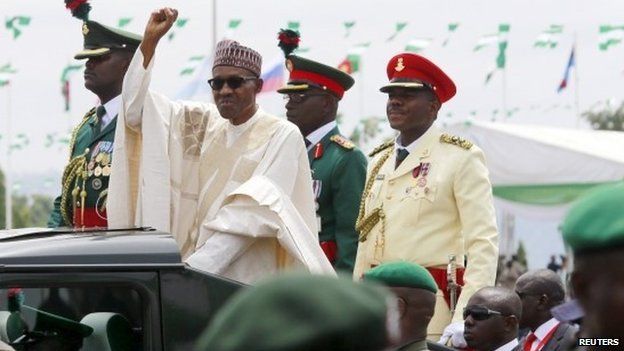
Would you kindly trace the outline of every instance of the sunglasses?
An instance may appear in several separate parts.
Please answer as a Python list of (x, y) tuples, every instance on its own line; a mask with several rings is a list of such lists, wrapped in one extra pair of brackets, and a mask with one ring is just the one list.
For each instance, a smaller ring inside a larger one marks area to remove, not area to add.
[(234, 76), (226, 78), (213, 78), (208, 80), (208, 84), (210, 85), (213, 90), (218, 91), (222, 89), (227, 82), (228, 87), (232, 89), (236, 89), (242, 86), (246, 81), (257, 80), (257, 77), (249, 77)]
[(473, 320), (481, 321), (489, 319), (492, 315), (499, 315), (504, 316), (501, 312), (489, 309), (483, 306), (469, 306), (463, 309), (463, 316), (464, 320), (468, 318), (468, 316), (472, 316)]
[(283, 99), (294, 103), (300, 103), (304, 101), (309, 97), (314, 96), (322, 96), (326, 94), (318, 93), (288, 93), (283, 95)]

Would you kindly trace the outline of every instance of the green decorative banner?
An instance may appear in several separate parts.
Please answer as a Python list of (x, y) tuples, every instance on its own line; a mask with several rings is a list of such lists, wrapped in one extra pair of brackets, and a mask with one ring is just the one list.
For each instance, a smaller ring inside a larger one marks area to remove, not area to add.
[(493, 186), (493, 192), (494, 196), (509, 201), (531, 205), (548, 206), (554, 206), (566, 204), (572, 202), (589, 190), (597, 186), (607, 184), (617, 183), (617, 181), (612, 182), (588, 183), (566, 184), (547, 184), (525, 185), (515, 185)]

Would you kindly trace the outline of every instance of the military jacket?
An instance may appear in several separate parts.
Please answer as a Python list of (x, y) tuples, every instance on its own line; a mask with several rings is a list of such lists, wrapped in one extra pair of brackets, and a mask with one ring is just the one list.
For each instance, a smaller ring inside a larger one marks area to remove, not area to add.
[(420, 137), (416, 147), (395, 170), (395, 148), (393, 144), (389, 144), (373, 156), (369, 166), (362, 222), (368, 222), (367, 230), (361, 232), (354, 273), (355, 280), (370, 268), (382, 263), (403, 260), (416, 263), (428, 268), (446, 268), (450, 255), (455, 255), (461, 268), (466, 257), (467, 265), (464, 275), (464, 286), (457, 302), (457, 307), (453, 321), (462, 321), (462, 310), (470, 296), (479, 288), (494, 285), (498, 254), (498, 238), (491, 188), (483, 153), (478, 147), (466, 141), (446, 135), (433, 126)]
[(317, 216), (319, 220), (319, 238), (320, 242), (329, 241), (335, 241), (337, 246), (336, 258), (333, 264), (335, 269), (352, 272), (358, 243), (358, 235), (355, 229), (355, 222), (357, 217), (362, 191), (365, 183), (367, 162), (365, 155), (347, 139), (340, 135), (340, 130), (336, 126), (316, 144), (308, 153), (310, 164), (312, 170), (313, 184), (317, 206)]
[[(83, 206), (87, 209), (96, 209), (96, 214), (105, 218), (105, 209), (109, 177), (111, 172), (112, 154), (115, 130), (117, 120), (116, 116), (104, 129), (100, 129), (100, 122), (93, 108), (85, 116), (82, 121), (75, 129), (70, 144), (70, 160), (64, 171), (62, 189), (62, 194), (54, 200), (54, 207), (48, 222), (48, 227), (74, 226), (73, 219), (73, 209)], [(86, 195), (83, 202), (81, 195), (82, 190), (86, 192), (82, 195)], [(67, 214), (63, 216), (62, 204)], [(62, 200), (65, 195), (67, 199), (63, 205)], [(70, 175), (70, 173), (76, 174), (80, 173), (78, 177)], [(68, 217), (71, 222), (66, 222)], [(74, 198), (72, 192), (76, 193)]]

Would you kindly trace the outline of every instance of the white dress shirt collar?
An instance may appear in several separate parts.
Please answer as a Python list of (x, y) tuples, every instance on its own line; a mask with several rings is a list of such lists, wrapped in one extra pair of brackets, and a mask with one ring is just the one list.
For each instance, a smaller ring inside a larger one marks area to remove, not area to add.
[(310, 143), (311, 144), (307, 147), (308, 151), (309, 151), (327, 135), (331, 130), (335, 128), (337, 124), (336, 121), (332, 121), (320, 127), (305, 137)]
[(110, 100), (103, 105), (106, 111), (105, 115), (101, 119), (101, 130), (103, 130), (118, 114), (121, 104), (121, 94)]
[(533, 333), (536, 337), (536, 339), (533, 343), (531, 349), (532, 350), (536, 349), (540, 342), (542, 342), (548, 333), (560, 323), (557, 319), (553, 318), (551, 318), (551, 319), (539, 326)]
[(517, 339), (515, 338), (513, 339), (507, 343), (501, 346), (495, 350), (493, 351), (512, 351), (519, 343)]

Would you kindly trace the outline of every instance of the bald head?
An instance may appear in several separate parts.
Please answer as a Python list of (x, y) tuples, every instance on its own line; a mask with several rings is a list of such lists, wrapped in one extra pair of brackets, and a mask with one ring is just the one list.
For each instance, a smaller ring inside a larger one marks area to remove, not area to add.
[(514, 315), (518, 317), (522, 314), (522, 307), (520, 299), (514, 292), (508, 289), (500, 287), (485, 287), (476, 292), (471, 299), (475, 298), (475, 300), (479, 299), (485, 302), (483, 305), (489, 308), (500, 312), (505, 315)]
[(530, 328), (533, 332), (540, 326), (552, 318), (551, 309), (564, 302), (565, 294), (563, 284), (559, 276), (555, 273), (548, 269), (542, 269), (528, 272), (520, 276), (517, 281), (515, 287), (515, 291), (522, 301), (522, 316), (520, 323), (520, 328)]
[(539, 269), (541, 270), (531, 271), (524, 274), (519, 277), (516, 283), (516, 288), (522, 288), (521, 292), (526, 293), (542, 295), (543, 294), (547, 296), (551, 307), (561, 304), (564, 300), (565, 296), (565, 292), (563, 284), (560, 277), (554, 272), (548, 269)]

